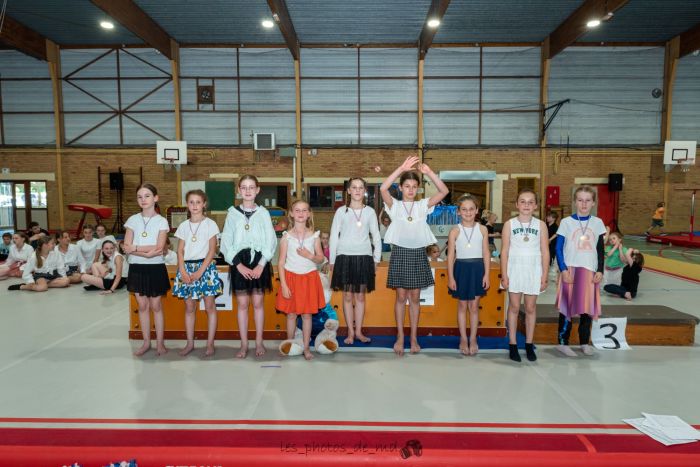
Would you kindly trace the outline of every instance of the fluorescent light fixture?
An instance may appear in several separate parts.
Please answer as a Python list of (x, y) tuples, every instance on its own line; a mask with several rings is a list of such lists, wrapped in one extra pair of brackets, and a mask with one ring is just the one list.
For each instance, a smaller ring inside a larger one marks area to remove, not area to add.
[(101, 20), (100, 25), (103, 29), (111, 30), (114, 29), (114, 25), (112, 22), (108, 21), (102, 21)]
[(599, 26), (601, 23), (602, 22), (598, 19), (595, 19), (588, 21), (586, 25), (588, 26), (586, 27), (593, 28)]
[(428, 26), (432, 28), (437, 28), (440, 24), (440, 20), (438, 19), (430, 19), (427, 23)]
[(261, 23), (264, 28), (268, 29), (273, 28), (274, 24), (273, 21), (269, 20), (263, 20), (262, 23)]

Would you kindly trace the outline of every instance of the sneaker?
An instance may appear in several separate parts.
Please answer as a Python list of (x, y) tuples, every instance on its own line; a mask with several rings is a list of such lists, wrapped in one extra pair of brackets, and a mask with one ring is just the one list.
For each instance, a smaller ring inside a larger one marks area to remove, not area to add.
[(593, 347), (589, 345), (582, 345), (581, 347), (581, 351), (584, 355), (589, 356), (591, 356), (595, 354)]
[(528, 361), (533, 362), (537, 360), (537, 357), (534, 350), (534, 345), (531, 343), (526, 343), (525, 346), (526, 353), (527, 359)]
[(556, 348), (559, 352), (568, 357), (575, 357), (578, 355), (567, 345), (560, 345), (556, 346)]
[(517, 345), (513, 344), (509, 344), (509, 358), (513, 361), (517, 362), (521, 362), (522, 361), (518, 351)]
[(8, 286), (8, 290), (11, 291), (16, 291), (21, 289), (21, 286), (24, 284), (15, 284)]

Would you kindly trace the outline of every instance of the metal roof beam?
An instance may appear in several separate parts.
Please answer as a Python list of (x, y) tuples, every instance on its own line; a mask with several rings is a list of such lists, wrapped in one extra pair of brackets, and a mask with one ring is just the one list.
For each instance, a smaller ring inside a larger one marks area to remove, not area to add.
[(47, 45), (46, 38), (37, 32), (31, 29), (8, 16), (5, 16), (2, 30), (0, 30), (0, 41), (6, 45), (28, 55), (47, 62)]
[(89, 0), (96, 6), (101, 9), (127, 29), (140, 38), (147, 44), (160, 52), (169, 59), (172, 60), (174, 55), (171, 45), (171, 41), (177, 44), (162, 27), (149, 16), (137, 5), (131, 0)]
[(431, 20), (436, 19), (442, 22), (442, 19), (449, 5), (450, 0), (433, 0), (429, 9), (418, 40), (419, 56), (419, 60), (423, 60), (434, 39), (437, 29), (429, 27), (427, 23)]
[(272, 13), (272, 17), (278, 26), (292, 55), (295, 60), (299, 60), (300, 52), (300, 43), (286, 5), (285, 0), (267, 0), (268, 5)]
[(609, 13), (613, 13), (627, 4), (629, 0), (587, 0), (556, 28), (549, 36), (550, 49), (548, 58), (551, 59), (567, 47), (571, 45), (580, 37), (588, 31), (587, 22), (593, 19), (597, 19), (601, 20)]
[(682, 57), (688, 54), (700, 49), (700, 23), (692, 28), (680, 34), (680, 42), (679, 57)]

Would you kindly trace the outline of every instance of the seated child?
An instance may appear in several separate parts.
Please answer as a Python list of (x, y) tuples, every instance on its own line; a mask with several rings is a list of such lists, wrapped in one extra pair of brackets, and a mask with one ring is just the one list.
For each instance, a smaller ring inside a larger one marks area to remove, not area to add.
[(428, 257), (429, 261), (443, 262), (445, 260), (441, 258), (440, 257), (441, 252), (439, 246), (436, 244), (431, 244), (426, 247), (426, 253)]
[(618, 232), (613, 232), (608, 235), (607, 244), (605, 248), (605, 267), (603, 281), (603, 285), (608, 284), (620, 284), (621, 277), (623, 268), (629, 261), (628, 255), (632, 253), (622, 244), (623, 240), (622, 234)]
[(608, 284), (604, 286), (604, 290), (609, 293), (616, 295), (629, 301), (636, 297), (639, 280), (639, 275), (643, 268), (644, 262), (644, 256), (637, 250), (631, 250), (632, 252), (628, 259), (627, 265), (623, 268), (620, 285), (612, 284)]
[(2, 236), (2, 243), (0, 243), (0, 261), (4, 261), (8, 258), (11, 245), (12, 245), (12, 234), (8, 232), (4, 232)]

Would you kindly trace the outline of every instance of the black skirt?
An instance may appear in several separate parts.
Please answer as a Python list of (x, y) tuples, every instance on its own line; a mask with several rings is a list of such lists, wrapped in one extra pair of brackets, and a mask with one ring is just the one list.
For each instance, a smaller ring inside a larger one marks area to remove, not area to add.
[[(103, 278), (103, 288), (106, 290), (111, 289), (113, 284), (114, 284), (115, 279), (113, 278), (111, 279)], [(116, 288), (117, 290), (121, 289), (125, 286), (127, 282), (126, 278), (122, 277), (119, 283)]]
[(340, 255), (336, 257), (332, 277), (331, 286), (333, 290), (356, 293), (372, 292), (375, 288), (375, 264), (372, 256), (368, 255)]
[(237, 292), (246, 293), (272, 291), (272, 270), (270, 262), (266, 263), (260, 277), (256, 279), (247, 279), (240, 274), (236, 267), (239, 263), (251, 269), (255, 269), (262, 257), (262, 252), (256, 252), (252, 255), (253, 250), (249, 249), (243, 249), (237, 253), (229, 270), (229, 277), (231, 293), (233, 294)]
[(157, 264), (137, 264), (129, 264), (129, 272), (127, 284), (127, 291), (148, 297), (157, 297), (166, 295), (170, 287), (170, 281), (165, 263)]
[(44, 279), (48, 282), (52, 282), (51, 281), (61, 277), (57, 270), (55, 270), (49, 273), (40, 273), (40, 272), (31, 274), (33, 275), (33, 278), (35, 282), (39, 279)]

